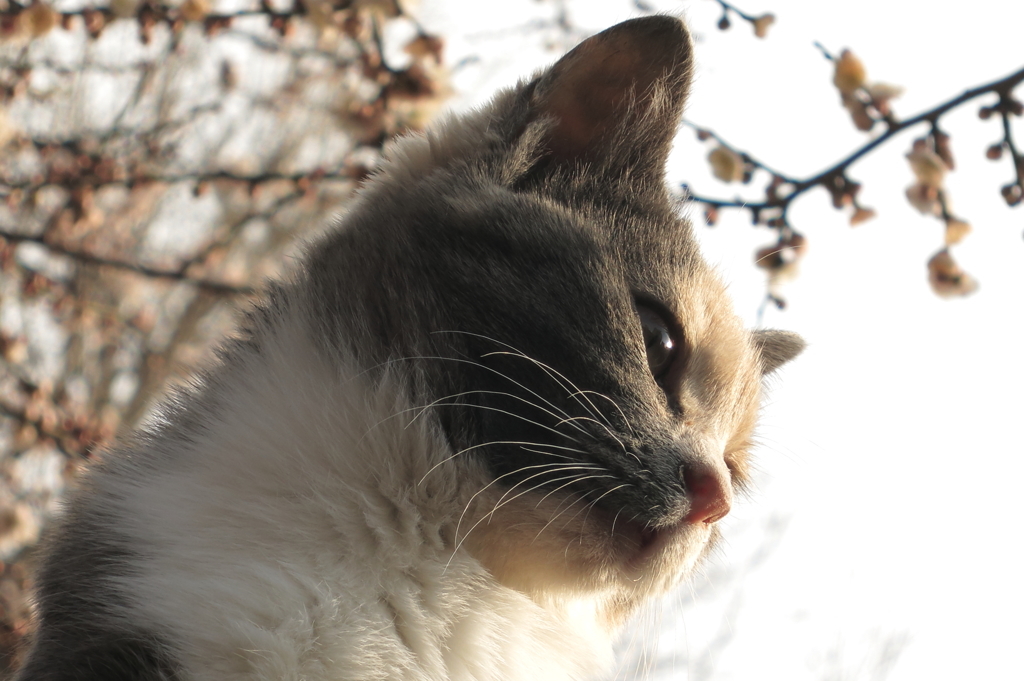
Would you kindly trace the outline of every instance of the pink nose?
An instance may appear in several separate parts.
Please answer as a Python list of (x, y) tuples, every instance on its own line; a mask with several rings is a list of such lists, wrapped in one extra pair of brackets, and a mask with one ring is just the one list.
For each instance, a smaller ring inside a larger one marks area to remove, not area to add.
[(729, 513), (731, 507), (732, 491), (731, 483), (727, 477), (713, 467), (698, 464), (684, 466), (682, 473), (683, 482), (690, 505), (689, 511), (685, 517), (685, 521), (695, 524), (700, 523), (710, 524), (719, 520)]

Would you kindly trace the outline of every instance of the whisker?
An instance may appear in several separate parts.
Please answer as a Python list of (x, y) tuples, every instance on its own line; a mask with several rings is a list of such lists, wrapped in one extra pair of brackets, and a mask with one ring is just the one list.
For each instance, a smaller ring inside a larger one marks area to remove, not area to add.
[[(557, 419), (562, 418), (562, 416), (542, 406), (528, 400), (520, 396), (505, 392), (500, 391), (478, 390), (470, 390), (440, 398), (422, 407), (415, 407), (399, 411), (396, 415), (419, 409), (419, 413), (404, 427), (408, 428), (417, 419), (430, 408), (439, 404), (446, 400), (473, 394), (488, 394), (509, 397), (517, 400), (542, 411), (552, 417)], [(587, 434), (585, 430), (577, 426), (577, 430), (584, 434)], [(466, 404), (466, 406), (475, 406)], [(556, 426), (561, 424), (562, 420)]]
[[(455, 552), (460, 548), (465, 537), (460, 542), (458, 539), (459, 530), (467, 512), (476, 498), (490, 487), (503, 478), (520, 473), (526, 470), (541, 468), (548, 468), (548, 472), (560, 472), (560, 467), (565, 467), (567, 464), (556, 463), (538, 464), (531, 466), (519, 468), (497, 476), (472, 495), (466, 504), (457, 523), (455, 534), (457, 541)], [(466, 534), (466, 537), (480, 522), (479, 520)], [(513, 485), (512, 489), (526, 481), (526, 479)]]
[[(461, 539), (458, 539), (459, 529), (466, 513), (469, 509), (473, 499), (489, 487), (501, 477), (505, 477), (514, 473), (520, 472), (527, 469), (523, 468), (502, 475), (488, 483), (484, 488), (475, 493), (465, 507), (457, 525), (455, 533), (456, 540), (456, 544), (445, 568), (446, 571), (459, 550), (473, 530), (481, 524), (485, 520), (489, 520), (498, 509), (502, 506), (513, 501), (530, 492), (541, 487), (547, 483), (542, 482), (535, 486), (519, 493), (507, 501), (502, 503), (501, 500), (487, 513), (477, 520)], [(506, 494), (525, 482), (538, 476), (534, 475), (513, 485), (506, 493)], [(556, 469), (545, 471), (545, 473), (557, 473), (562, 471)], [(560, 464), (544, 464), (548, 466), (556, 466)], [(501, 498), (504, 499), (505, 495)]]
[(576, 482), (582, 482), (583, 480), (594, 479), (599, 479), (614, 478), (617, 476), (610, 474), (603, 475), (597, 475), (583, 476), (569, 482), (550, 491), (543, 497), (539, 500), (535, 508), (540, 506), (540, 504), (553, 494), (570, 485)]
[[(564, 388), (568, 385), (575, 390), (569, 393), (569, 398), (576, 398), (577, 402), (594, 416), (598, 416), (611, 425), (607, 418), (586, 395), (594, 395), (605, 399), (618, 411), (623, 422), (635, 437), (635, 431), (619, 405), (608, 396), (597, 391), (581, 389), (556, 369), (527, 355), (513, 346), (486, 335), (463, 331), (448, 330), (431, 332), (434, 334), (449, 333), (467, 335), (487, 340), (510, 349), (513, 353), (487, 353), (484, 357), (494, 354), (505, 354), (522, 358), (534, 363)], [(454, 358), (439, 356), (409, 356), (411, 357), (393, 358), (377, 364), (355, 375), (354, 379), (379, 368), (404, 361), (417, 360), (443, 360), (470, 364), (491, 372), (507, 380), (538, 398), (553, 409), (567, 416), (565, 411), (545, 398), (504, 373), (478, 362), (461, 358)], [(579, 398), (582, 395), (592, 409), (587, 408)], [(397, 415), (398, 414), (386, 418), (373, 427)]]
[[(497, 445), (518, 445), (522, 446), (527, 445), (539, 447), (547, 447), (584, 454), (588, 453), (586, 451), (570, 447), (551, 444), (537, 443), (525, 441), (504, 441), (496, 440), (469, 446), (447, 457), (430, 468), (424, 475), (417, 484), (422, 484), (426, 477), (438, 467), (462, 454), (472, 450), (488, 446)], [(529, 451), (542, 454), (556, 458), (561, 458), (571, 461), (576, 461), (571, 457), (560, 455), (549, 452), (527, 449)]]
[[(409, 360), (443, 360), (469, 364), (490, 371), (524, 390), (548, 406), (550, 410), (540, 404), (507, 392), (478, 390), (462, 392), (438, 399), (427, 405), (402, 410), (383, 419), (370, 428), (368, 432), (390, 419), (412, 411), (420, 412), (404, 427), (408, 427), (428, 409), (435, 406), (451, 406), (458, 403), (446, 403), (445, 400), (472, 394), (493, 394), (512, 398), (538, 409), (555, 418), (561, 418), (555, 427), (568, 423), (585, 435), (589, 434), (574, 421), (581, 420), (590, 420), (599, 425), (628, 453), (627, 448), (613, 431), (607, 418), (586, 395), (591, 394), (603, 397), (618, 410), (623, 421), (635, 436), (635, 432), (617, 403), (609, 397), (596, 391), (579, 389), (575, 384), (558, 371), (546, 364), (526, 355), (511, 345), (485, 335), (452, 330), (432, 333), (451, 333), (468, 335), (485, 339), (513, 350), (515, 352), (496, 352), (488, 353), (482, 356), (504, 355), (522, 358), (533, 363), (543, 370), (564, 388), (566, 383), (576, 391), (568, 393), (570, 398), (575, 398), (591, 415), (600, 417), (603, 422), (595, 418), (579, 417), (570, 417), (564, 410), (542, 396), (506, 374), (477, 361), (439, 356), (414, 356), (390, 359), (377, 365), (378, 367)], [(497, 409), (483, 405), (465, 404), (468, 406)], [(578, 397), (583, 396), (591, 408), (587, 407)], [(517, 415), (515, 416), (537, 425), (542, 425)], [(578, 444), (580, 442), (568, 436), (564, 436)]]
[(521, 420), (546, 430), (577, 444), (582, 444), (579, 440), (553, 428), (536, 421), (510, 411), (487, 405), (466, 404), (465, 406), (502, 413)]
[[(552, 456), (558, 456), (561, 458), (571, 459), (571, 457), (567, 457), (536, 449), (532, 449), (528, 447), (520, 447), (525, 451)], [(581, 454), (589, 454), (586, 451), (574, 448), (564, 447), (558, 447), (561, 449), (580, 453)], [(581, 463), (585, 463), (592, 466), (604, 468), (598, 464), (589, 462), (579, 461)], [(538, 447), (545, 447), (550, 445), (539, 443), (525, 443), (528, 444), (532, 444)]]
[[(567, 512), (578, 503), (585, 500), (588, 491), (574, 497), (571, 503), (552, 517), (538, 532), (533, 541), (535, 543), (540, 536), (550, 525)], [(564, 529), (569, 524), (567, 523), (561, 528)], [(574, 517), (578, 516), (578, 511), (577, 513)]]
[(562, 499), (556, 507), (553, 513), (557, 516), (563, 512), (563, 505), (568, 501), (572, 501), (564, 510), (566, 510), (574, 505), (579, 501), (585, 498), (595, 490), (585, 490), (581, 492), (570, 492)]
[[(516, 487), (514, 486), (506, 491), (498, 501), (492, 510), (488, 515), (491, 515), (506, 503), (504, 498)], [(567, 465), (558, 470), (558, 473), (569, 470), (594, 470), (584, 465), (570, 466)], [(543, 482), (541, 485), (555, 482), (573, 477), (579, 477), (575, 475)], [(522, 481), (523, 482), (540, 476), (551, 471), (543, 471), (543, 472), (535, 474)], [(511, 501), (519, 497), (517, 496), (510, 500)], [(517, 485), (522, 483), (517, 483)]]
[[(623, 422), (629, 429), (631, 434), (635, 436), (636, 434), (634, 429), (617, 402), (607, 395), (597, 391), (589, 390), (579, 390), (578, 393), (583, 394), (588, 394), (603, 398), (611, 404), (618, 412)], [(569, 397), (574, 397), (576, 393), (572, 393)]]
[[(592, 422), (603, 428), (608, 433), (610, 437), (618, 443), (622, 449), (624, 453), (630, 453), (624, 444), (611, 429), (610, 427), (593, 418), (585, 416), (564, 418), (555, 425), (556, 428), (564, 423), (572, 422), (578, 420), (583, 420)], [(639, 463), (640, 459), (633, 454)]]
[[(489, 336), (472, 332), (453, 330), (431, 332), (436, 334), (447, 333), (466, 335), (483, 339), (512, 350), (512, 353), (489, 353), (482, 356), (485, 357), (497, 354), (507, 354), (525, 359), (533, 363), (559, 383), (560, 387), (566, 388), (566, 384), (576, 392), (569, 396), (582, 395), (593, 410), (591, 416), (604, 416), (586, 396), (587, 391), (582, 390), (560, 372), (547, 364), (529, 356), (514, 346)], [(576, 400), (586, 409), (582, 401)]]
[[(582, 495), (577, 497), (577, 499), (563, 510), (558, 513), (552, 517), (544, 527), (538, 532), (537, 537), (535, 537), (534, 542), (539, 537), (541, 533), (545, 530), (554, 522), (572, 507), (576, 503), (584, 499), (586, 494), (589, 493), (589, 490)], [(612, 477), (616, 477), (611, 475), (605, 476), (586, 476), (570, 482), (558, 488), (561, 489), (569, 484), (573, 484), (571, 483), (588, 479), (594, 479)], [(578, 517), (579, 513), (584, 509), (581, 509), (578, 513), (571, 518), (569, 522), (576, 517)], [(586, 523), (586, 517), (583, 522)], [(587, 505), (592, 507), (592, 504)], [(566, 522), (566, 527), (568, 524)]]
[[(639, 512), (633, 514), (631, 518), (630, 517), (630, 522), (636, 522), (639, 516)], [(645, 529), (649, 529), (650, 525), (649, 521), (644, 524)]]
[(610, 536), (614, 538), (614, 533), (617, 520), (623, 509), (621, 507), (616, 513), (613, 519)]
[[(580, 515), (584, 510), (588, 510), (588, 514), (581, 524), (580, 535), (577, 541), (582, 546), (586, 524), (589, 518), (589, 509), (593, 509), (595, 505), (603, 496), (589, 503), (578, 511), (562, 525), (562, 531)], [(556, 515), (541, 531), (570, 509), (578, 501), (584, 500), (588, 492), (582, 495), (571, 504), (562, 512)], [(571, 540), (566, 546), (565, 555), (567, 559), (568, 551), (571, 546)]]
[[(635, 653), (640, 647), (644, 638), (641, 623), (637, 621), (636, 626), (630, 627), (628, 640), (625, 643), (625, 647), (621, 658), (616, 666), (615, 679), (625, 681), (628, 679), (638, 679), (634, 657)], [(687, 678), (698, 678), (695, 676)]]
[[(353, 379), (380, 368), (406, 361), (419, 360), (441, 360), (469, 364), (491, 372), (521, 388), (563, 415), (567, 416), (566, 412), (539, 394), (507, 375), (493, 368), (472, 360), (439, 356), (407, 356), (409, 357), (392, 358), (377, 364), (357, 374)], [(408, 411), (417, 409), (420, 407), (413, 407), (388, 416), (374, 424), (367, 432), (377, 427), (388, 420)], [(534, 404), (526, 402), (539, 409), (539, 405)]]
[(517, 350), (506, 344), (501, 344), (510, 347), (515, 352), (503, 352), (497, 351), (481, 355), (485, 357), (500, 355), (518, 357), (531, 362), (540, 368), (558, 383), (561, 388), (566, 389), (570, 397), (583, 396), (587, 404), (577, 398), (577, 402), (593, 416), (606, 418), (586, 395), (587, 391), (582, 390), (560, 372), (546, 364)]
[[(564, 413), (558, 406), (552, 403), (536, 392), (528, 388), (518, 381), (504, 373), (477, 361), (462, 358), (458, 358), (439, 356), (409, 356), (411, 357), (396, 358), (388, 360), (380, 366), (401, 361), (416, 360), (443, 360), (452, 362), (469, 364), (493, 373), (528, 392), (555, 410)], [(468, 333), (466, 332), (453, 332), (450, 333)]]
[[(588, 505), (576, 513), (563, 527), (563, 529), (581, 513), (585, 510), (589, 512), (583, 521), (584, 527), (588, 519), (590, 511), (594, 508), (599, 501), (609, 494), (623, 487), (633, 486), (631, 483), (624, 483), (606, 491), (600, 496), (587, 504)], [(617, 476), (609, 476), (613, 478)]]
[(526, 422), (548, 431), (577, 444), (582, 444), (579, 440), (563, 432), (521, 415), (510, 411), (487, 405), (482, 405), (467, 403), (442, 403), (433, 404), (433, 406), (459, 406), (498, 412), (506, 415)]
[(624, 483), (606, 491), (599, 497), (588, 504), (587, 516), (583, 519), (585, 524), (591, 510), (605, 497), (621, 488), (631, 486), (631, 483)]
[[(392, 364), (396, 364), (400, 361), (404, 361), (414, 359), (443, 359), (469, 365), (483, 369), (498, 375), (516, 385), (545, 403), (554, 410), (566, 416), (565, 412), (556, 405), (537, 392), (528, 388), (521, 383), (497, 370), (489, 367), (471, 359), (463, 359), (459, 357), (444, 357), (437, 355), (433, 356), (427, 355), (416, 355), (407, 357), (397, 357), (386, 360), (377, 367), (383, 367)], [(581, 442), (559, 431), (556, 431), (535, 421), (531, 421), (525, 417), (498, 409), (494, 407), (489, 407), (482, 405), (470, 405), (468, 403), (462, 407), (475, 407), (481, 409), (487, 409), (500, 412), (542, 427), (569, 439), (578, 444)], [(363, 434), (364, 438), (372, 430), (387, 421), (403, 414), (426, 408), (418, 407), (413, 407), (408, 409), (399, 411), (384, 418), (376, 423)], [(440, 399), (433, 402), (426, 407), (447, 407), (460, 406), (458, 402), (446, 402), (440, 401), (451, 397), (441, 397)], [(540, 409), (544, 409), (535, 403), (521, 397), (512, 394), (508, 395), (522, 400), (532, 407)], [(578, 426), (577, 429), (587, 435), (586, 431)], [(553, 417), (558, 418), (558, 416), (549, 412)], [(470, 394), (468, 392), (459, 394)]]

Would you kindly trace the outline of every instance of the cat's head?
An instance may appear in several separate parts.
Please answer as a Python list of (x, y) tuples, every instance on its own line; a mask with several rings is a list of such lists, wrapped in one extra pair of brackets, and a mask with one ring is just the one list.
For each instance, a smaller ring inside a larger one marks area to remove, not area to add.
[(699, 254), (689, 223), (681, 217), (664, 183), (664, 165), (684, 106), (692, 68), (691, 40), (682, 22), (661, 15), (622, 23), (583, 42), (548, 70), (497, 97), (488, 108), (398, 144), (340, 231), (323, 244), (309, 265), (330, 339), (353, 350), (367, 366), (404, 362), (416, 377), (414, 399), (436, 417), (450, 445), (450, 471), (484, 471), (450, 541), (474, 554), (498, 579), (539, 598), (603, 591), (625, 610), (638, 596), (667, 589), (704, 554), (746, 473), (762, 378), (799, 353), (804, 343), (791, 333), (742, 329), (721, 283)]

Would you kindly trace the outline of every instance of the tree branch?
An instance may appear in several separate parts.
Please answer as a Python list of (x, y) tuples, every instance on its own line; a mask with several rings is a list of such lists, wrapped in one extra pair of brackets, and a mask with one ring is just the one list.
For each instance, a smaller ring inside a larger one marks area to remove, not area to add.
[(29, 242), (41, 244), (52, 252), (69, 257), (79, 262), (92, 265), (107, 266), (136, 273), (153, 278), (188, 282), (204, 290), (229, 295), (252, 295), (255, 290), (247, 286), (237, 286), (210, 280), (194, 278), (187, 275), (186, 271), (191, 262), (179, 269), (173, 270), (152, 268), (139, 263), (109, 258), (65, 247), (41, 236), (23, 235), (0, 229), (0, 237), (9, 242), (18, 243)]
[[(793, 190), (784, 196), (777, 196), (757, 203), (738, 199), (730, 200), (712, 198), (692, 192), (687, 185), (682, 186), (687, 192), (686, 200), (717, 208), (738, 208), (750, 210), (756, 222), (763, 210), (780, 209), (784, 219), (789, 207), (796, 198), (815, 186), (823, 186), (830, 190), (828, 183), (844, 176), (846, 170), (866, 155), (902, 132), (923, 122), (928, 122), (935, 126), (943, 114), (967, 102), (989, 93), (999, 94), (1001, 99), (1009, 99), (1011, 91), (1024, 80), (1024, 67), (1006, 77), (966, 91), (962, 94), (904, 121), (891, 123), (885, 133), (863, 145), (833, 165), (806, 179), (792, 179), (745, 155), (750, 162), (793, 185)], [(1021, 182), (1021, 164), (1016, 162), (1020, 157), (1015, 148), (1011, 148), (1018, 173), (1018, 182)], [(690, 127), (707, 133), (723, 144), (719, 135), (689, 122)], [(1008, 146), (1011, 142), (1007, 114), (1003, 113)]]

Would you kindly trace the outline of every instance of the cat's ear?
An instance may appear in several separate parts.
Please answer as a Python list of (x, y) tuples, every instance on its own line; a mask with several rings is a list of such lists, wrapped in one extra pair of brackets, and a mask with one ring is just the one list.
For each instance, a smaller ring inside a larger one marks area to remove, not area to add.
[(545, 145), (553, 161), (566, 163), (581, 161), (625, 169), (638, 165), (660, 173), (680, 120), (690, 82), (693, 62), (691, 41), (688, 31), (680, 20), (665, 16), (653, 16), (623, 22), (585, 40), (562, 58), (543, 75), (534, 89), (531, 105), (533, 119), (547, 117), (554, 121), (546, 136)]
[(754, 330), (752, 334), (753, 342), (760, 355), (763, 375), (771, 374), (783, 365), (793, 359), (802, 352), (806, 345), (805, 341), (796, 333), (776, 330)]

